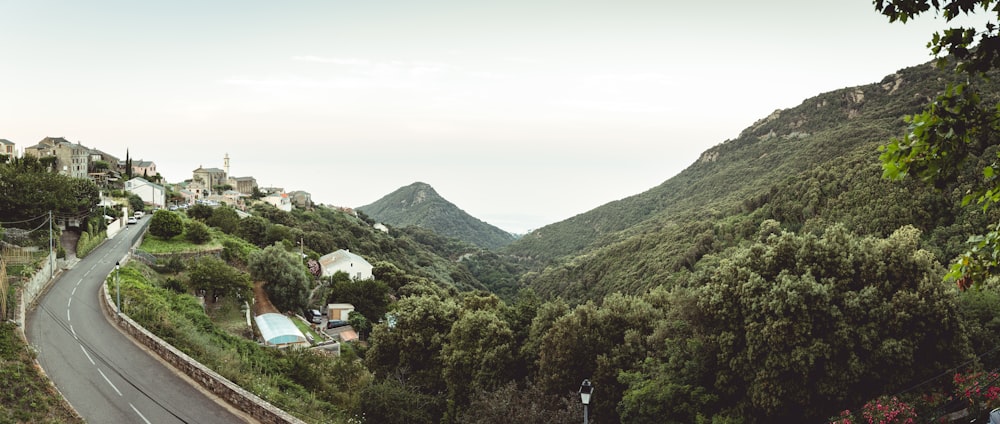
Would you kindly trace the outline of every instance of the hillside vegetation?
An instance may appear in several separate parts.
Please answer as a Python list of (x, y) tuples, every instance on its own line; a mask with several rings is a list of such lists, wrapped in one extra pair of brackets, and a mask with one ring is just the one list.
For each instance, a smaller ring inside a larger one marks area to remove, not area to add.
[(415, 226), (431, 230), (441, 235), (461, 240), (485, 249), (495, 249), (508, 245), (514, 240), (514, 236), (507, 232), (471, 216), (439, 195), (431, 186), (425, 183), (418, 182), (402, 187), (371, 204), (357, 208), (377, 221), (398, 227)]
[(704, 152), (697, 162), (655, 188), (529, 233), (503, 250), (508, 255), (532, 260), (534, 271), (522, 281), (544, 294), (578, 300), (595, 299), (616, 291), (637, 293), (669, 282), (690, 271), (702, 257), (745, 242), (765, 220), (774, 219), (786, 230), (817, 234), (836, 222), (857, 234), (885, 237), (906, 224), (922, 230), (928, 249), (945, 262), (959, 252), (970, 228), (984, 225), (991, 218), (957, 207), (965, 190), (963, 183), (937, 190), (914, 181), (890, 182), (882, 179), (877, 147), (904, 130), (903, 115), (915, 113), (940, 90), (947, 75), (926, 64), (901, 70), (877, 83), (820, 94), (793, 108), (774, 112), (743, 131), (736, 139), (726, 141)]
[[(126, 311), (172, 342), (258, 394), (310, 422), (442, 423), (578, 422), (582, 410), (575, 392), (585, 378), (595, 384), (591, 418), (600, 423), (736, 423), (819, 422), (889, 403), (927, 422), (968, 406), (999, 407), (1000, 379), (991, 377), (1000, 366), (998, 281), (985, 281), (981, 291), (962, 291), (943, 281), (944, 263), (962, 249), (968, 233), (997, 218), (958, 205), (970, 181), (932, 189), (913, 182), (883, 181), (875, 147), (903, 131), (901, 115), (917, 111), (947, 78), (926, 65), (900, 71), (877, 84), (825, 93), (763, 119), (736, 137), (706, 151), (694, 165), (657, 187), (537, 231), (497, 252), (416, 225), (392, 226), (387, 233), (375, 229), (371, 217), (327, 208), (283, 212), (265, 204), (252, 208), (253, 217), (240, 219), (228, 208), (189, 210), (181, 231), (162, 232), (152, 266), (129, 265), (125, 287), (140, 308)], [(350, 297), (359, 307), (350, 322), (366, 329), (367, 344), (348, 345), (340, 358), (261, 348), (217, 311), (237, 309), (250, 281), (261, 281), (273, 302), (292, 311)], [(313, 260), (336, 249), (349, 249), (373, 262), (374, 281), (354, 282), (339, 276), (317, 279)], [(178, 256), (193, 254), (193, 245), (222, 247), (200, 260)], [(191, 294), (212, 289), (214, 304), (202, 309)]]

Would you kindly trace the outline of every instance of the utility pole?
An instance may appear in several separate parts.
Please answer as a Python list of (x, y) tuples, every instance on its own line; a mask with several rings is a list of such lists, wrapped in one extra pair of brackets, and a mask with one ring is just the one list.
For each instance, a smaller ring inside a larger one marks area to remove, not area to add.
[(50, 209), (49, 214), (49, 245), (50, 251), (49, 258), (50, 280), (54, 275), (53, 238), (52, 212)]

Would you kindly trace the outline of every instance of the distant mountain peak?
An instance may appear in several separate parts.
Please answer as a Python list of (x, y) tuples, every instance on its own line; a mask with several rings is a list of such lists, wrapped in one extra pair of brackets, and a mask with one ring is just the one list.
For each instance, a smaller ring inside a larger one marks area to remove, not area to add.
[(396, 190), (373, 203), (356, 208), (376, 220), (395, 226), (416, 226), (428, 229), (441, 235), (458, 239), (486, 249), (495, 249), (505, 246), (513, 241), (515, 237), (501, 229), (475, 218), (442, 197), (428, 183), (416, 182)]

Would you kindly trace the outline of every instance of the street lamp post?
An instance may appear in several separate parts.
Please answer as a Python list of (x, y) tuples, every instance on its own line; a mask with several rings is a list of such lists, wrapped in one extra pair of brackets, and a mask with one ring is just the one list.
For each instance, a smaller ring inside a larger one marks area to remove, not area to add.
[(584, 409), (584, 424), (588, 424), (588, 407), (590, 403), (591, 397), (593, 390), (593, 386), (589, 380), (590, 379), (585, 379), (582, 383), (578, 392), (580, 395), (581, 399)]
[(116, 262), (115, 268), (116, 274), (116, 283), (117, 313), (115, 314), (120, 314), (121, 309), (120, 290), (119, 273), (120, 263)]

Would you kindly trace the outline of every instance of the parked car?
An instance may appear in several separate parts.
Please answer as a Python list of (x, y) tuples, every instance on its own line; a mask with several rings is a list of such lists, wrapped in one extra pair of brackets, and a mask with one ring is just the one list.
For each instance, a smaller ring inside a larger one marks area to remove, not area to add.
[(318, 310), (314, 309), (304, 309), (305, 317), (309, 322), (317, 324), (322, 324), (322, 314)]
[(328, 329), (332, 329), (342, 327), (349, 325), (348, 321), (338, 320), (329, 320), (326, 327)]
[(137, 220), (133, 217), (129, 217), (131, 218), (128, 218), (127, 223), (129, 225), (133, 224), (137, 224)]

